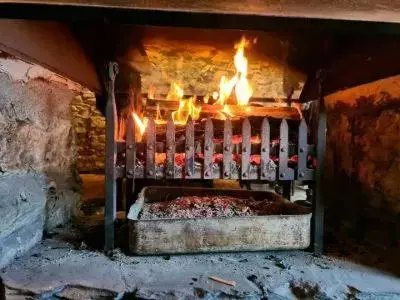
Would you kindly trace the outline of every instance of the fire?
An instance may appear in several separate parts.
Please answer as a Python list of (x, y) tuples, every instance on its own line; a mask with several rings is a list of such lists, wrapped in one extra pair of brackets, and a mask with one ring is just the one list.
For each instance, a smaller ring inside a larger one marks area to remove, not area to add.
[(117, 140), (124, 140), (126, 132), (126, 127), (125, 122), (123, 118), (120, 118), (118, 121), (118, 125)]
[(172, 82), (170, 86), (170, 88), (167, 95), (167, 100), (180, 100), (183, 98), (184, 94), (183, 90), (178, 82)]
[(227, 118), (231, 118), (235, 116), (231, 110), (230, 110), (229, 106), (225, 104), (223, 107), (222, 111), (219, 112), (219, 119), (224, 120), (229, 119)]
[[(236, 73), (229, 79), (226, 75), (221, 76), (219, 87), (219, 92), (214, 92), (204, 97), (203, 101), (206, 105), (211, 97), (215, 100), (215, 104), (220, 105), (224, 108), (218, 112), (219, 117), (224, 120), (235, 116), (227, 104), (227, 101), (234, 91), (236, 99), (237, 105), (243, 106), (247, 105), (253, 93), (253, 90), (247, 78), (248, 70), (248, 61), (245, 55), (245, 49), (249, 46), (250, 42), (244, 37), (235, 45), (236, 52), (233, 58)], [(196, 105), (196, 96), (184, 99), (184, 91), (180, 82), (172, 81), (166, 99), (172, 101), (179, 101), (178, 109), (171, 114), (173, 120), (175, 124), (185, 125), (190, 116), (192, 120), (198, 120), (201, 112), (201, 105)], [(148, 123), (148, 118), (145, 117), (141, 118), (134, 112), (131, 113), (137, 129), (140, 136), (137, 135), (137, 139), (140, 140), (144, 134)], [(159, 125), (166, 123), (161, 114), (159, 104), (157, 104), (157, 110), (155, 119), (155, 123)], [(151, 86), (148, 92), (148, 99), (155, 99), (155, 87)], [(119, 139), (123, 137), (125, 133), (122, 129), (125, 127), (121, 124), (119, 127)], [(250, 107), (245, 107), (242, 109), (250, 110)], [(253, 39), (253, 44), (257, 41)]]
[(189, 116), (194, 120), (195, 120), (199, 119), (201, 110), (201, 106), (196, 106), (195, 103), (196, 98), (194, 97), (190, 97), (192, 98), (184, 99), (180, 99), (179, 104), (178, 110), (171, 113), (172, 117), (172, 118), (175, 124), (185, 125), (187, 123)]
[(140, 138), (139, 136), (138, 140), (141, 140), (141, 138), (145, 132), (148, 122), (148, 120), (145, 116), (142, 120), (135, 112), (132, 112), (132, 115), (134, 122), (135, 120), (136, 128), (138, 128), (140, 133)]
[(214, 104), (224, 105), (226, 100), (228, 99), (231, 94), (233, 89), (237, 83), (238, 82), (238, 78), (236, 75), (229, 80), (223, 75), (221, 78), (220, 83), (220, 87), (218, 101)]
[(228, 105), (224, 105), (222, 112), (224, 113), (229, 117), (233, 117), (234, 115), (231, 111)]
[(160, 108), (159, 103), (157, 103), (157, 107), (156, 114), (155, 123), (158, 125), (165, 124), (167, 123), (162, 117)]
[(224, 105), (226, 101), (230, 96), (234, 88), (237, 104), (243, 106), (247, 105), (253, 93), (253, 90), (247, 78), (248, 61), (244, 54), (244, 49), (249, 46), (249, 41), (243, 37), (239, 43), (235, 45), (236, 53), (234, 57), (234, 62), (236, 73), (229, 81), (224, 74), (220, 81), (218, 101), (215, 103), (220, 105)]
[(184, 100), (184, 92), (182, 86), (177, 82), (172, 82), (167, 96), (167, 100), (179, 100), (179, 105), (178, 110), (174, 111), (171, 115), (173, 120), (175, 124), (185, 125), (187, 123), (189, 116), (194, 120), (199, 119), (201, 110), (201, 106), (195, 106), (196, 97), (191, 97)]

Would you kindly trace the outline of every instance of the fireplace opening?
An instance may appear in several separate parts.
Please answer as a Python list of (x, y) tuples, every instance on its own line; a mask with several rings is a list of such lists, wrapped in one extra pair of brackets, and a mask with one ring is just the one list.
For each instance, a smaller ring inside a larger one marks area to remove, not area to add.
[[(311, 208), (316, 166), (316, 129), (317, 119), (303, 115), (302, 104), (299, 100), (307, 75), (295, 66), (293, 55), (294, 50), (290, 45), (293, 35), (250, 31), (156, 27), (136, 27), (141, 34), (136, 42), (130, 41), (130, 45), (139, 44), (143, 52), (128, 47), (110, 67), (113, 100), (108, 99), (105, 112), (109, 128), (106, 173), (106, 190), (115, 198), (106, 200), (111, 207), (104, 214), (114, 215), (113, 211), (134, 211), (142, 188), (153, 185), (174, 185), (214, 187), (214, 180), (237, 181), (236, 189), (267, 183), (268, 190), (281, 195), (279, 202), (289, 201), (296, 191), (303, 196), (302, 202)], [(221, 213), (211, 212), (220, 199), (226, 203), (218, 209), (231, 213), (242, 199), (230, 200), (218, 198), (208, 203), (206, 198), (202, 203), (205, 216), (229, 217)], [(303, 223), (305, 227), (298, 237), (297, 248), (308, 248), (311, 244), (311, 212)], [(244, 242), (240, 249), (283, 249), (287, 246), (279, 241), (280, 232), (276, 237), (277, 245), (260, 245), (255, 242)], [(199, 245), (190, 249), (176, 249), (176, 252), (206, 251)], [(239, 247), (211, 247), (209, 251), (235, 250)], [(164, 250), (159, 249), (147, 254), (175, 252), (166, 244)], [(106, 229), (106, 249), (113, 246), (107, 244), (107, 237), (115, 232), (111, 227)], [(246, 206), (249, 215), (258, 215), (257, 210)], [(196, 206), (193, 199), (188, 197), (189, 206)], [(288, 249), (296, 248), (296, 244), (288, 243)], [(131, 249), (136, 249), (133, 241), (128, 243)], [(209, 243), (205, 237), (199, 237), (205, 244)], [(201, 202), (201, 196), (193, 194), (195, 198)], [(181, 189), (182, 196), (190, 192)], [(138, 233), (129, 236), (141, 237)], [(139, 64), (137, 70), (131, 67)], [(124, 28), (125, 34), (131, 30)], [(265, 194), (266, 200), (272, 196)], [(286, 215), (283, 211), (277, 215)], [(144, 60), (149, 66), (144, 67)], [(294, 222), (292, 226), (300, 226)]]
[[(20, 256), (41, 241), (23, 269), (28, 278), (37, 265), (48, 266), (41, 260), (50, 252), (58, 258), (66, 254), (67, 263), (92, 261), (91, 255), (112, 269), (122, 270), (128, 263), (157, 278), (150, 266), (157, 262), (164, 279), (180, 264), (202, 270), (189, 287), (211, 282), (232, 286), (241, 281), (235, 272), (250, 261), (261, 268), (244, 278), (246, 283), (260, 287), (257, 295), (273, 295), (264, 290), (263, 283), (270, 270), (283, 273), (288, 291), (282, 294), (305, 298), (368, 293), (366, 286), (358, 282), (330, 291), (331, 281), (323, 276), (336, 276), (343, 259), (399, 274), (398, 261), (381, 259), (397, 252), (399, 245), (399, 192), (396, 182), (399, 172), (399, 93), (400, 74), (399, 37), (380, 23), (364, 23), (367, 33), (358, 22), (313, 20), (309, 23), (290, 19), (268, 19), (268, 24), (248, 26), (249, 18), (233, 27), (231, 23), (211, 26), (209, 17), (199, 24), (179, 24), (180, 20), (144, 22), (140, 17), (135, 24), (115, 20), (120, 10), (110, 10), (109, 19), (102, 23), (92, 15), (77, 15), (73, 20), (52, 22), (0, 19), (0, 40), (0, 132), (5, 151), (0, 150), (0, 174), (4, 179), (0, 189), (1, 203), (14, 199), (2, 212), (6, 217), (12, 209), (29, 203), (28, 186), (42, 200), (36, 205), (31, 228), (16, 215), (8, 219), (16, 229), (7, 231), (7, 237), (0, 236), (0, 253), (8, 253), (4, 277), (9, 287), (23, 265), (12, 256)], [(227, 271), (204, 276), (205, 268), (214, 262), (226, 265)], [(391, 278), (384, 282), (395, 297), (400, 293), (393, 285), (399, 280)], [(309, 278), (314, 267), (322, 274), (323, 284)], [(90, 292), (111, 295), (120, 288), (106, 286), (111, 290)], [(86, 265), (88, 278), (98, 278), (91, 266)], [(77, 256), (77, 260), (59, 249), (63, 245)], [(35, 235), (23, 248), (20, 237)], [(299, 281), (302, 268), (306, 269), (306, 284)], [(357, 270), (360, 277), (367, 273), (375, 280), (382, 277)], [(289, 280), (293, 270), (298, 271), (297, 280)], [(25, 187), (12, 192), (13, 182)], [(354, 266), (346, 265), (346, 272), (356, 272)], [(240, 295), (247, 294), (240, 283)], [(138, 282), (148, 282), (144, 274)], [(14, 157), (11, 150), (18, 150)]]

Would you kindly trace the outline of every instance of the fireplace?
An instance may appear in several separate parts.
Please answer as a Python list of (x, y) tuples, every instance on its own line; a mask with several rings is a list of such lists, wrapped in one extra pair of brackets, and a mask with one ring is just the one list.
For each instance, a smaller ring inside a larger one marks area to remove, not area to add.
[[(262, 32), (141, 26), (135, 29), (142, 32), (140, 43), (146, 52), (153, 67), (139, 75), (141, 79), (127, 84), (127, 62), (134, 65), (140, 60), (132, 50), (108, 65), (107, 76), (108, 97), (105, 110), (107, 132), (106, 141), (106, 206), (105, 217), (106, 249), (113, 250), (114, 218), (117, 210), (135, 210), (134, 203), (143, 187), (154, 185), (185, 185), (189, 187), (195, 182), (207, 188), (217, 179), (239, 181), (242, 187), (264, 182), (274, 187), (289, 201), (294, 190), (295, 182), (301, 183), (307, 190), (310, 199), (318, 194), (315, 183), (317, 171), (317, 127), (321, 127), (319, 137), (320, 143), (319, 156), (323, 155), (325, 117), (320, 120), (305, 110), (299, 98), (306, 76), (291, 65), (288, 57), (291, 50), (288, 40), (282, 41), (280, 37)], [(315, 214), (321, 210), (315, 209), (313, 221), (320, 223), (312, 227), (318, 231), (314, 236), (322, 237), (322, 217)], [(307, 242), (299, 242), (300, 248), (306, 248), (310, 245), (311, 225), (310, 221), (306, 224)], [(306, 104), (315, 111), (317, 99)], [(224, 39), (213, 44), (218, 35), (226, 35)], [(258, 244), (253, 248), (240, 247), (249, 250), (263, 249)], [(314, 239), (317, 249), (323, 241)], [(323, 76), (320, 70), (319, 79), (322, 87)], [(285, 249), (283, 245), (275, 249)], [(292, 244), (288, 248), (297, 248)], [(182, 194), (189, 192), (182, 189)], [(273, 245), (265, 248), (274, 249)]]
[[(388, 227), (398, 229), (398, 193), (393, 184), (398, 165), (388, 163), (390, 157), (396, 161), (398, 140), (379, 126), (397, 122), (399, 56), (392, 50), (398, 47), (396, 6), (388, 10), (386, 4), (356, 5), (349, 15), (349, 6), (334, 7), (332, 16), (307, 6), (290, 5), (283, 11), (278, 4), (267, 8), (255, 3), (242, 13), (225, 1), (219, 8), (208, 2), (202, 8), (186, 2), (180, 10), (159, 4), (109, 5), (100, 0), (95, 8), (92, 3), (82, 6), (72, 2), (23, 4), (15, 2), (1, 7), (1, 17), (21, 19), (7, 20), (2, 32), (1, 50), (44, 66), (89, 88), (92, 92), (84, 91), (77, 98), (78, 123), (83, 127), (81, 120), (91, 118), (89, 128), (77, 133), (78, 154), (75, 158), (81, 173), (105, 173), (104, 249), (111, 255), (115, 247), (117, 216), (130, 226), (124, 238), (137, 239), (140, 233), (155, 231), (156, 225), (143, 226), (135, 214), (139, 204), (168, 194), (198, 197), (241, 195), (238, 199), (263, 197), (254, 188), (263, 189), (264, 195), (289, 205), (299, 187), (304, 193), (305, 213), (293, 214), (278, 213), (281, 217), (294, 216), (304, 219), (303, 225), (278, 223), (269, 226), (281, 228), (279, 238), (299, 230), (300, 242), (286, 245), (228, 248), (205, 248), (200, 251), (215, 251), (310, 248), (320, 255), (324, 247), (325, 211), (329, 216), (329, 226), (342, 227), (342, 210), (359, 229), (370, 220), (356, 206), (348, 212), (346, 200), (341, 200), (340, 187), (345, 185), (358, 201), (370, 204), (369, 192), (378, 198), (380, 211), (388, 215)], [(380, 132), (386, 154), (375, 161), (378, 150), (371, 143), (375, 130)], [(222, 193), (213, 185), (217, 181), (225, 184), (236, 183), (235, 187)], [(208, 225), (215, 221), (204, 219), (204, 233), (209, 234)], [(227, 218), (227, 227), (237, 226), (235, 218)], [(188, 220), (180, 219), (180, 226), (191, 229)], [(255, 229), (258, 223), (249, 223), (242, 226)], [(45, 40), (46, 48), (31, 40)], [(27, 19), (51, 19), (51, 23)], [(379, 164), (391, 170), (386, 175)], [(324, 166), (326, 144), (328, 163)], [(379, 180), (373, 176), (375, 170), (379, 171)], [(394, 230), (393, 237), (397, 241), (398, 230)], [(247, 246), (258, 241), (247, 240)], [(358, 186), (348, 178), (357, 180)]]

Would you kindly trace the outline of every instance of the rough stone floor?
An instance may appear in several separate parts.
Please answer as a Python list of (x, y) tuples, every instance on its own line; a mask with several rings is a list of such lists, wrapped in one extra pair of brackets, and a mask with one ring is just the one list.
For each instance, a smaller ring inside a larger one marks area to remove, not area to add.
[[(16, 260), (0, 272), (5, 287), (6, 299), (195, 299), (199, 298), (208, 299), (400, 299), (400, 277), (384, 264), (387, 258), (397, 259), (398, 253), (394, 250), (385, 252), (384, 256), (371, 255), (361, 250), (357, 251), (359, 258), (353, 255), (350, 261), (348, 250), (331, 249), (332, 253), (322, 257), (314, 257), (311, 253), (303, 251), (277, 251), (246, 253), (236, 253), (138, 257), (126, 255), (120, 251), (111, 259), (94, 249), (90, 249), (85, 242), (76, 238), (72, 229), (67, 228), (48, 236), (25, 256)], [(208, 276), (216, 276), (223, 279), (235, 281), (236, 286), (230, 286), (213, 281)], [(370, 266), (359, 261), (367, 261)]]

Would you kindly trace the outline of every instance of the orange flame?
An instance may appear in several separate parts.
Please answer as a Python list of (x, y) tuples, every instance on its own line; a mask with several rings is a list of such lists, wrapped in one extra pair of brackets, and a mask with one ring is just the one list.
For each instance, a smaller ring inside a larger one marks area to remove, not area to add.
[(243, 37), (239, 43), (235, 45), (236, 53), (234, 56), (234, 62), (236, 73), (229, 81), (224, 74), (221, 78), (219, 89), (220, 89), (218, 101), (215, 103), (220, 105), (224, 105), (226, 101), (230, 96), (232, 92), (233, 88), (235, 88), (235, 92), (237, 104), (242, 106), (247, 105), (253, 93), (253, 90), (247, 78), (248, 61), (244, 54), (244, 49), (249, 45), (249, 41)]
[(118, 121), (118, 125), (117, 140), (124, 140), (126, 132), (126, 127), (125, 120), (122, 118), (121, 117)]
[(176, 82), (172, 82), (170, 86), (170, 88), (167, 95), (167, 100), (181, 100), (184, 95), (183, 89), (181, 88), (180, 84)]
[(148, 120), (145, 116), (142, 120), (135, 112), (132, 112), (132, 116), (134, 121), (136, 125), (135, 127), (139, 129), (140, 136), (137, 137), (137, 141), (140, 141), (142, 138), (144, 134), (147, 127), (148, 121)]
[(230, 110), (229, 106), (225, 104), (223, 107), (222, 111), (219, 112), (219, 119), (221, 120), (225, 120), (229, 118), (231, 118), (235, 116), (231, 110)]
[(233, 77), (228, 81), (226, 77), (223, 75), (221, 78), (220, 83), (220, 87), (218, 100), (216, 103), (216, 104), (223, 105), (226, 103), (225, 102), (229, 97), (232, 92), (232, 91), (236, 84), (238, 79), (236, 75)]
[(162, 117), (160, 108), (159, 103), (157, 103), (157, 107), (156, 114), (155, 122), (157, 125), (166, 124), (167, 122)]
[(189, 116), (194, 120), (195, 120), (199, 119), (201, 110), (201, 106), (196, 106), (195, 103), (196, 98), (194, 97), (190, 97), (192, 98), (185, 99), (181, 99), (179, 102), (179, 106), (177, 111), (172, 112), (171, 116), (175, 124), (179, 124), (182, 125), (186, 124), (189, 118)]
[(175, 124), (183, 125), (187, 123), (189, 116), (194, 120), (199, 119), (201, 110), (201, 106), (195, 106), (196, 97), (192, 97), (187, 99), (183, 99), (184, 93), (183, 89), (178, 82), (172, 82), (167, 97), (168, 100), (179, 100), (179, 105), (178, 110), (174, 111), (171, 115), (173, 120)]

